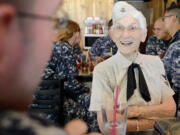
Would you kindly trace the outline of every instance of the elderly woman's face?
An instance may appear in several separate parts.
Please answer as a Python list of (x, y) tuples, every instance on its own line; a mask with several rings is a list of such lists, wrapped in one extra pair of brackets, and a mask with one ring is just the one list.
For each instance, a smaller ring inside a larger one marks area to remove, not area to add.
[(143, 36), (142, 31), (139, 24), (135, 18), (130, 15), (127, 15), (121, 19), (117, 20), (113, 26), (113, 38), (115, 41), (117, 45), (119, 50), (122, 54), (127, 55), (133, 53), (138, 50), (140, 43), (143, 39)]

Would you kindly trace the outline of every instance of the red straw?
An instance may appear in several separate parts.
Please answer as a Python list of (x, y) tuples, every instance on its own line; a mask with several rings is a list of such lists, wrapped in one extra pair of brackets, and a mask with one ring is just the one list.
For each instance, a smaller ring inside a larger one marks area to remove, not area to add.
[(118, 95), (118, 87), (120, 86), (116, 85), (115, 98), (115, 103), (113, 115), (113, 121), (112, 130), (112, 134), (110, 135), (115, 135), (116, 133), (116, 127), (115, 129), (116, 123), (116, 115), (117, 109)]

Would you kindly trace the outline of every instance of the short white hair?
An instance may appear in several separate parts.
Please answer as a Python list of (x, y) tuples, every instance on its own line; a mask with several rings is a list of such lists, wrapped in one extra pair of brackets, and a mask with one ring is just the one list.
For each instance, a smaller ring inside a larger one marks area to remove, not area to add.
[(128, 3), (124, 1), (118, 1), (120, 2), (116, 2), (113, 7), (112, 11), (112, 15), (113, 25), (114, 25), (116, 21), (126, 16), (126, 15), (130, 15), (135, 18), (138, 22), (142, 31), (146, 33), (147, 31), (147, 26), (146, 19), (142, 13), (134, 7)]

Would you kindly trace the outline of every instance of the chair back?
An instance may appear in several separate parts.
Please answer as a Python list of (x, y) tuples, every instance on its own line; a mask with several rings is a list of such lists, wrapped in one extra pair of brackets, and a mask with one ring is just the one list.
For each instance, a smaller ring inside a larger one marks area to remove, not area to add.
[(30, 105), (30, 112), (36, 113), (41, 116), (45, 118), (50, 120), (56, 124), (63, 126), (64, 125), (63, 108), (64, 86), (64, 79), (60, 79), (56, 80), (42, 80), (35, 94), (34, 95), (34, 100), (33, 104)]

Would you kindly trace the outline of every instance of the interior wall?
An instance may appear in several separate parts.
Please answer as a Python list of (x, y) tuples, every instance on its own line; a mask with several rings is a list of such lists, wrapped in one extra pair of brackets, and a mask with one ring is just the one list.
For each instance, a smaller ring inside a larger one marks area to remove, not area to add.
[(64, 2), (63, 6), (64, 10), (68, 13), (71, 19), (75, 21), (80, 25), (82, 37), (81, 43), (80, 45), (82, 49), (83, 47), (83, 42), (84, 26), (84, 22), (87, 17), (100, 17), (102, 19), (106, 19), (107, 21), (111, 18), (112, 14), (112, 12), (113, 0), (64, 0)]
[[(69, 14), (70, 18), (78, 23), (79, 23), (81, 30), (82, 38), (80, 46), (83, 47), (83, 43), (84, 25), (84, 20), (88, 17), (100, 17), (100, 18), (109, 20), (111, 18), (112, 14), (112, 8), (114, 1), (115, 0), (64, 0), (64, 2), (63, 9)], [(164, 12), (164, 0), (151, 0), (148, 4), (150, 10), (149, 14), (152, 14), (151, 19), (152, 22), (148, 22), (149, 26), (148, 27), (149, 33), (148, 31), (148, 36), (149, 36), (153, 35), (152, 30), (154, 21), (161, 16), (163, 16)], [(168, 0), (167, 3), (167, 8), (173, 2), (177, 2), (177, 0)]]
[[(153, 0), (149, 3), (149, 7), (153, 9), (153, 22), (151, 26), (150, 24), (149, 32), (149, 36), (153, 35), (152, 28), (153, 30), (153, 25), (155, 21), (155, 20), (164, 15), (165, 9), (165, 5), (164, 0)], [(177, 3), (177, 0), (167, 0), (166, 8), (168, 8), (172, 3), (173, 2)]]
[(173, 2), (177, 3), (177, 0), (168, 0), (167, 3), (167, 7), (169, 7), (172, 3)]

